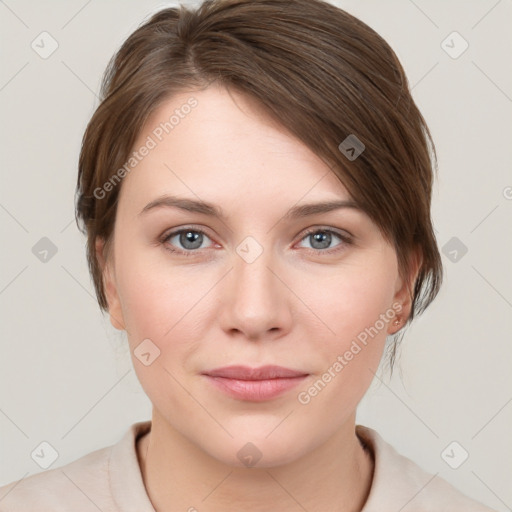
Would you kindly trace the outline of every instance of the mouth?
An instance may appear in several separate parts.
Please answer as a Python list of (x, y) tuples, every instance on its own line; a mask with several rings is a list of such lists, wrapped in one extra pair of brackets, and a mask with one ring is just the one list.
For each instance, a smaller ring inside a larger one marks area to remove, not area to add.
[(278, 366), (269, 365), (256, 368), (252, 368), (245, 366), (231, 366), (214, 369), (203, 373), (209, 382), (218, 390), (236, 399), (255, 402), (261, 402), (275, 398), (285, 393), (301, 383), (309, 374), (304, 372)]

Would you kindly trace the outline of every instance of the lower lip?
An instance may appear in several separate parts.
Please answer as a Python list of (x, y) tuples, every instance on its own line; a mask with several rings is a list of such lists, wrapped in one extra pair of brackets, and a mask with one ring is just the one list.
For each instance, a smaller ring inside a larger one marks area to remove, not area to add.
[(209, 381), (220, 390), (237, 399), (258, 402), (269, 400), (283, 394), (303, 382), (307, 375), (290, 378), (279, 378), (264, 380), (243, 380), (220, 377), (214, 377), (206, 375)]

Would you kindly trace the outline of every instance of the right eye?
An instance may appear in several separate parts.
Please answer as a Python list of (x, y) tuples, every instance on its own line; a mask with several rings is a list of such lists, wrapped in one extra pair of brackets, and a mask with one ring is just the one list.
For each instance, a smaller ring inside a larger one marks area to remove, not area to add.
[[(209, 239), (205, 232), (199, 229), (190, 227), (172, 231), (163, 237), (162, 242), (169, 251), (187, 256), (192, 255), (200, 249), (203, 244), (205, 237)], [(175, 250), (176, 245), (180, 245), (182, 247)]]

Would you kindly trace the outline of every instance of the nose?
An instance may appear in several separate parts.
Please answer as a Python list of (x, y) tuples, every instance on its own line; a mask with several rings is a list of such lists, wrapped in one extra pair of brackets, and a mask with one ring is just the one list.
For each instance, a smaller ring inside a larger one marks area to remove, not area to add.
[(237, 252), (233, 258), (233, 268), (226, 277), (222, 290), (220, 319), (222, 328), (232, 336), (237, 335), (253, 341), (258, 340), (275, 339), (284, 335), (292, 326), (292, 307), (291, 298), (293, 294), (288, 287), (283, 271), (280, 271), (275, 258), (271, 258), (271, 251), (264, 251), (253, 261), (244, 259)]

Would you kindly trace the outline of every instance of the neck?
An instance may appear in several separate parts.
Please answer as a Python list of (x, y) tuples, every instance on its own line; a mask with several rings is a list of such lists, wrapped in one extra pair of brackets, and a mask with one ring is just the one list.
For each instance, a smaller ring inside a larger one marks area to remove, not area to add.
[(355, 433), (355, 412), (347, 423), (327, 441), (313, 451), (289, 463), (268, 468), (242, 468), (229, 466), (210, 456), (170, 426), (153, 410), (152, 426), (150, 432), (138, 440), (137, 452), (145, 487), (156, 512), (175, 510), (208, 512), (249, 510), (253, 512), (260, 512), (277, 509), (283, 512), (306, 510), (310, 512), (360, 512), (366, 502), (372, 482), (374, 466), (373, 455), (364, 449)]

